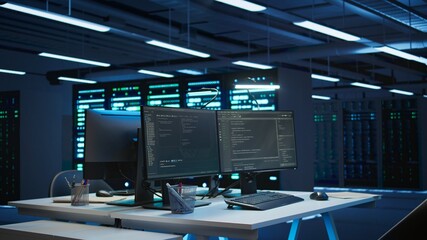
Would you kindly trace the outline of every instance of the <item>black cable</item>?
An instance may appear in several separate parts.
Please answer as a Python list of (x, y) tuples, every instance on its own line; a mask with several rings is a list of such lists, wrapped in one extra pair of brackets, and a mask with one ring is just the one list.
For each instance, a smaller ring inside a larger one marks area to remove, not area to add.
[(231, 184), (225, 188), (221, 191), (211, 197), (213, 198), (218, 197), (216, 196), (221, 195), (228, 191), (232, 188), (239, 184), (240, 184), (240, 180), (236, 181)]
[(206, 103), (199, 109), (202, 109), (206, 107), (206, 106), (216, 99), (219, 94), (219, 90), (215, 88), (201, 88), (201, 90), (207, 90), (216, 91), (216, 93), (214, 97), (213, 97)]

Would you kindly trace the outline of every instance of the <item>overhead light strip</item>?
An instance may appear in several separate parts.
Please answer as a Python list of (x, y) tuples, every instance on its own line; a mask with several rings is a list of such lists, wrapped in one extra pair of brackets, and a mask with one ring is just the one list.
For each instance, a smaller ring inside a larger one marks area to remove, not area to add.
[(204, 73), (202, 72), (190, 69), (181, 69), (179, 70), (176, 71), (184, 74), (193, 75), (203, 75)]
[(313, 99), (326, 100), (330, 100), (331, 98), (327, 96), (313, 95), (312, 96)]
[(350, 83), (352, 84), (350, 85), (355, 86), (365, 88), (377, 90), (382, 88), (379, 86), (369, 84), (357, 82)]
[(4, 73), (18, 75), (25, 75), (26, 73), (27, 72), (19, 71), (4, 69), (0, 69), (0, 73)]
[(249, 11), (253, 12), (257, 12), (266, 10), (266, 7), (258, 4), (253, 3), (248, 1), (242, 0), (217, 0), (215, 1), (219, 2), (235, 7), (243, 9)]
[(92, 84), (96, 84), (97, 82), (93, 80), (82, 79), (76, 78), (65, 77), (61, 76), (62, 77), (58, 77), (58, 80), (65, 81), (77, 82), (82, 83)]
[(72, 57), (61, 55), (43, 52), (38, 54), (40, 56), (52, 58), (69, 61), (82, 63), (92, 65), (104, 67), (108, 67), (112, 64), (95, 61), (84, 59)]
[(335, 29), (328, 27), (309, 21), (302, 21), (300, 22), (293, 22), (293, 24), (307, 29), (338, 38), (343, 40), (350, 41), (359, 41), (360, 37), (355, 36)]
[(90, 22), (88, 21), (68, 16), (55, 13), (37, 9), (16, 4), (12, 3), (0, 3), (0, 7), (32, 15), (64, 23), (96, 31), (101, 32), (107, 32), (111, 30), (111, 28), (107, 26)]
[(396, 89), (392, 89), (388, 91), (394, 93), (398, 94), (410, 96), (414, 95), (414, 93), (407, 91), (400, 90)]
[(144, 74), (156, 76), (168, 78), (171, 78), (175, 76), (171, 74), (169, 74), (158, 72), (147, 70), (141, 69), (137, 72)]
[(266, 70), (267, 69), (272, 69), (273, 67), (268, 65), (260, 64), (251, 62), (243, 61), (236, 61), (231, 63), (234, 63), (232, 64), (248, 67), (253, 68)]
[(150, 41), (146, 41), (146, 43), (151, 45), (167, 49), (183, 53), (199, 57), (204, 58), (209, 58), (210, 56), (210, 54), (205, 53), (197, 51), (190, 49), (185, 48), (174, 45), (159, 41), (155, 40), (148, 40)]
[(332, 77), (326, 76), (315, 74), (311, 74), (311, 78), (314, 79), (326, 81), (333, 82), (339, 82), (340, 80), (340, 79)]
[(280, 89), (280, 85), (270, 85), (252, 84), (236, 84), (235, 87), (235, 89), (269, 89), (273, 90)]
[(384, 46), (380, 47), (376, 47), (375, 49), (382, 52), (402, 58), (409, 60), (416, 61), (427, 65), (427, 59), (419, 56), (415, 56), (415, 55), (404, 52), (387, 46)]

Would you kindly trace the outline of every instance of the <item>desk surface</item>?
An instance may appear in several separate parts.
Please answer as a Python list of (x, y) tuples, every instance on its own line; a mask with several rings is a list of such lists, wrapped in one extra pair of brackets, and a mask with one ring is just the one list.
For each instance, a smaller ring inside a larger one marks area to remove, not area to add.
[(288, 191), (284, 193), (289, 193), (304, 199), (304, 201), (285, 206), (263, 211), (236, 209), (228, 209), (227, 205), (221, 197), (211, 199), (212, 203), (210, 205), (196, 208), (194, 212), (190, 214), (171, 214), (171, 212), (166, 210), (160, 210), (144, 209), (140, 207), (128, 207), (90, 203), (89, 205), (76, 207), (72, 206), (68, 203), (53, 203), (52, 198), (46, 198), (29, 200), (15, 201), (8, 203), (11, 205), (16, 206), (21, 214), (76, 221), (90, 221), (107, 224), (113, 224), (116, 219), (121, 219), (122, 226), (126, 227), (177, 233), (191, 233), (196, 235), (205, 237), (210, 236), (221, 236), (234, 237), (248, 239), (257, 239), (258, 235), (258, 229), (264, 227), (282, 223), (318, 214), (328, 213), (337, 210), (359, 205), (373, 203), (381, 197), (374, 195), (362, 196), (359, 198), (352, 198), (346, 199), (330, 197), (328, 201), (317, 201), (309, 199), (310, 192), (290, 192)]
[(41, 198), (39, 199), (32, 199), (28, 200), (12, 201), (7, 204), (17, 207), (20, 214), (27, 215), (51, 218), (55, 219), (88, 222), (96, 222), (104, 224), (114, 224), (114, 218), (111, 218), (111, 213), (118, 211), (122, 211), (132, 209), (131, 207), (118, 206), (101, 203), (91, 203), (85, 206), (73, 206), (69, 203), (54, 203), (52, 198)]
[(198, 235), (203, 235), (237, 237), (241, 237), (249, 239), (256, 239), (258, 229), (296, 219), (329, 212), (336, 210), (359, 205), (376, 201), (380, 197), (376, 196), (365, 196), (360, 198), (344, 199), (331, 197), (328, 201), (318, 201), (309, 199), (310, 192), (286, 192), (303, 198), (304, 201), (268, 210), (262, 211), (235, 209), (228, 209), (226, 204), (221, 197), (214, 199), (210, 205), (196, 208), (194, 213), (181, 215), (177, 214), (172, 214), (168, 211), (144, 209), (135, 209), (115, 212), (110, 215), (114, 218), (121, 219), (123, 226), (127, 226), (127, 221), (129, 221), (129, 226), (136, 224), (152, 230), (166, 230), (171, 232), (184, 233), (192, 233)]

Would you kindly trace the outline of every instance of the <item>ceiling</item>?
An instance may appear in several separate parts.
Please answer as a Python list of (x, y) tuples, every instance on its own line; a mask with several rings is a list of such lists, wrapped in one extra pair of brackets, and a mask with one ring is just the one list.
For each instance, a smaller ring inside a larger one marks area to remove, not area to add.
[[(335, 0), (276, 0), (252, 1), (266, 6), (267, 10), (260, 12), (250, 12), (211, 0), (39, 0), (25, 1), (15, 0), (10, 2), (45, 10), (109, 26), (113, 29), (105, 34), (1, 8), (0, 9), (0, 67), (27, 72), (28, 74), (49, 76), (64, 75), (96, 80), (100, 82), (152, 78), (136, 71), (141, 68), (173, 74), (178, 77), (177, 69), (193, 69), (209, 74), (248, 70), (248, 68), (232, 65), (232, 61), (241, 60), (306, 71), (341, 78), (342, 82), (334, 83), (313, 80), (313, 89), (317, 91), (332, 91), (349, 88), (349, 81), (361, 81), (387, 87), (397, 87), (414, 92), (419, 95), (424, 94), (427, 88), (427, 65), (379, 52), (375, 47), (386, 45), (427, 59), (427, 1), (417, 0), (384, 1), (374, 0), (341, 1)], [(308, 20), (361, 37), (361, 41), (349, 42), (296, 26), (291, 22)], [(149, 45), (144, 42), (150, 38), (210, 54), (210, 58), (201, 58)], [(37, 56), (42, 51), (110, 63), (110, 67), (98, 67)]]

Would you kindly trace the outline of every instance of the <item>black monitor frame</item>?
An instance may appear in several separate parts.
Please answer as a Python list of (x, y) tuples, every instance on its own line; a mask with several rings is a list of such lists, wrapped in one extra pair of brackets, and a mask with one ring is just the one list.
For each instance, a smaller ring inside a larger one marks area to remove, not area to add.
[(140, 127), (140, 113), (127, 111), (101, 110), (87, 109), (85, 112), (85, 124), (84, 161), (83, 174), (85, 179), (103, 179), (115, 189), (123, 189), (127, 187), (118, 185), (126, 181), (132, 182), (130, 189), (136, 180), (137, 154), (137, 132)]
[[(221, 163), (221, 174), (235, 173), (239, 173), (239, 179), (241, 194), (250, 194), (257, 192), (256, 175), (261, 172), (278, 171), (297, 168), (297, 161), (294, 114), (293, 111), (253, 111), (231, 110), (223, 110), (217, 112), (217, 118), (219, 142), (219, 147)], [(273, 155), (275, 150), (278, 155)], [(253, 119), (253, 123), (249, 122)]]
[[(166, 186), (166, 182), (173, 183), (182, 178), (209, 176), (218, 174), (220, 170), (217, 143), (216, 112), (211, 110), (141, 106), (141, 126), (143, 134), (143, 160), (144, 180), (160, 180), (162, 187), (162, 202), (146, 205), (147, 208), (152, 208), (169, 209), (169, 200)], [(207, 203), (200, 203), (196, 202), (196, 205), (206, 205)], [(161, 144), (160, 141), (168, 141)], [(162, 158), (162, 162), (157, 161)], [(178, 127), (176, 124), (182, 124)], [(169, 158), (173, 155), (173, 159)]]

